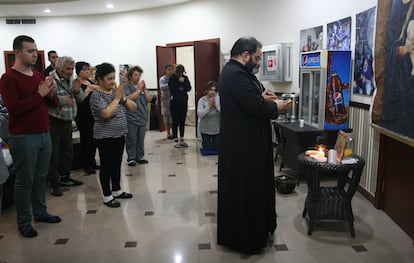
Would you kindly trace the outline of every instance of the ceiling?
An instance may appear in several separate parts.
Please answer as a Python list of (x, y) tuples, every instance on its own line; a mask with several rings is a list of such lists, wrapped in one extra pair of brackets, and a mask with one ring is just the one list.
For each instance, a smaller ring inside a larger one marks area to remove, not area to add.
[[(154, 8), (192, 1), (193, 0), (32, 0), (34, 1), (26, 0), (0, 0), (0, 17), (14, 18), (19, 17), (60, 16), (83, 15), (98, 14), (113, 13)], [(107, 4), (112, 4), (114, 8), (107, 8)], [(51, 13), (44, 13), (45, 9), (49, 9)]]

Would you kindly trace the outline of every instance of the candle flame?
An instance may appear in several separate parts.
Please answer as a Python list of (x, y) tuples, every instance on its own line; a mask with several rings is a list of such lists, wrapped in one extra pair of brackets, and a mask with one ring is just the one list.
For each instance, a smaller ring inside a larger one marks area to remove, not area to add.
[(320, 152), (323, 152), (323, 147), (320, 146), (318, 149)]

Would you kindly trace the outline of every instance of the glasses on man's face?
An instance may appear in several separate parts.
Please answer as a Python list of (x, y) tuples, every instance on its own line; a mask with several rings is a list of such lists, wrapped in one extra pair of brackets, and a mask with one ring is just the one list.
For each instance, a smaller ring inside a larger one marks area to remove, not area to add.
[(210, 91), (212, 91), (216, 92), (218, 90), (216, 89), (210, 89)]

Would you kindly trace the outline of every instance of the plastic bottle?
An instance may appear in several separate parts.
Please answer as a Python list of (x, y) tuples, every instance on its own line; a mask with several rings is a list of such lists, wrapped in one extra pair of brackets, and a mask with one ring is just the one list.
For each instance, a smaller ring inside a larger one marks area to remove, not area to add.
[(348, 133), (348, 136), (346, 142), (344, 153), (344, 158), (347, 158), (352, 156), (353, 154), (353, 144), (354, 138), (353, 140), (353, 135), (352, 133)]

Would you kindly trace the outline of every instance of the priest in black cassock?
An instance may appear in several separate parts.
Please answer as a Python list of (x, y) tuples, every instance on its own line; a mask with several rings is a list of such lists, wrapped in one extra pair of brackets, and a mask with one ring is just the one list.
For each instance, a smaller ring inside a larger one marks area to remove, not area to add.
[(218, 184), (217, 243), (245, 254), (253, 254), (262, 253), (266, 246), (268, 237), (273, 235), (276, 228), (275, 196), (274, 177), (273, 150), (271, 140), (271, 131), (270, 120), (277, 118), (279, 112), (286, 107), (285, 103), (277, 98), (272, 92), (265, 90), (255, 75), (260, 67), (262, 56), (261, 43), (252, 37), (243, 37), (236, 41), (231, 51), (231, 59), (224, 67), (219, 79), (221, 110), (221, 122), (218, 170)]

